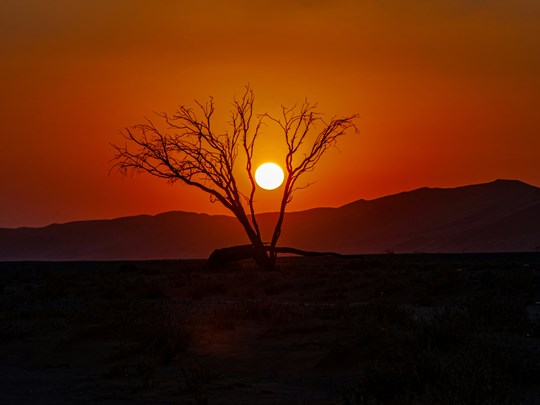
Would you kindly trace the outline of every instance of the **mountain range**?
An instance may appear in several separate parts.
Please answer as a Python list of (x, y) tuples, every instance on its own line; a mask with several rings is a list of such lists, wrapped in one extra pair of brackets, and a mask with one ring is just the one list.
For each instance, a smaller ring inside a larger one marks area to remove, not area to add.
[[(332, 251), (347, 254), (402, 252), (448, 253), (457, 252), (517, 252), (540, 251), (540, 188), (515, 180), (498, 180), (488, 183), (452, 188), (422, 188), (370, 200), (359, 200), (337, 208), (316, 208), (304, 211), (287, 213), (279, 245), (308, 250)], [(0, 228), (0, 260), (68, 260), (179, 259), (206, 258), (215, 248), (249, 243), (235, 217), (222, 215), (212, 215), (173, 211), (152, 216), (143, 215), (107, 220), (78, 221), (35, 228)], [(257, 215), (263, 235), (269, 235), (277, 217), (276, 212)]]

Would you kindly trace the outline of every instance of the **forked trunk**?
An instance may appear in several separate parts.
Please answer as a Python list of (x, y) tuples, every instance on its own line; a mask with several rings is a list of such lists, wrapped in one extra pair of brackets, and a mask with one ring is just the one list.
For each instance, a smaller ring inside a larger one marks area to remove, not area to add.
[(276, 264), (275, 255), (271, 254), (263, 242), (260, 235), (249, 222), (248, 218), (243, 211), (240, 209), (236, 211), (233, 211), (243, 226), (251, 242), (252, 256), (261, 270), (273, 271), (276, 270)]
[(276, 261), (274, 256), (267, 251), (267, 249), (262, 243), (255, 245), (253, 245), (254, 249), (254, 258), (258, 266), (261, 270), (272, 271), (276, 270)]

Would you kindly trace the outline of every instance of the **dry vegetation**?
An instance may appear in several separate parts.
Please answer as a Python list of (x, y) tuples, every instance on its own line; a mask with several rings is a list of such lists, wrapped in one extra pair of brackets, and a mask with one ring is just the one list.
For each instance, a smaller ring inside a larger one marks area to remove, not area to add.
[(350, 259), (324, 258), (280, 258), (278, 272), (257, 272), (252, 262), (239, 263), (219, 272), (208, 272), (200, 261), (27, 263), (0, 263), (0, 403), (118, 402), (145, 403), (243, 404), (305, 403), (316, 404), (506, 404), (533, 403), (540, 394), (540, 305), (540, 255), (531, 254), (504, 255), (387, 255)]

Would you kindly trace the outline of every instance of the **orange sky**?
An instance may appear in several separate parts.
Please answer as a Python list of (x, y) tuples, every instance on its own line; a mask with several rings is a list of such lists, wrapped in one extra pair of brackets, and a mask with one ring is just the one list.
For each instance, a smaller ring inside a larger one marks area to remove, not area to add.
[[(249, 82), (257, 98), (256, 108), (262, 113), (307, 98), (316, 102), (327, 115), (360, 113), (359, 134), (342, 139), (338, 150), (332, 150), (308, 180), (317, 182), (296, 195), (289, 209), (298, 210), (318, 206), (337, 206), (361, 198), (371, 198), (424, 186), (449, 187), (512, 177), (540, 186), (540, 4), (537, 0), (377, 1), (267, 0), (208, 1), (76, 0), (2, 0), (0, 7), (0, 105), (0, 227), (37, 226), (80, 219), (106, 218), (171, 210), (222, 213), (227, 212), (198, 191), (182, 186), (170, 186), (146, 175), (126, 179), (116, 173), (108, 175), (112, 153), (109, 142), (121, 142), (119, 131), (157, 110), (171, 112), (179, 105), (214, 96), (221, 114), (225, 114), (232, 98)], [(258, 192), (259, 210), (275, 210), (274, 192)], [(259, 158), (279, 161), (278, 155)]]

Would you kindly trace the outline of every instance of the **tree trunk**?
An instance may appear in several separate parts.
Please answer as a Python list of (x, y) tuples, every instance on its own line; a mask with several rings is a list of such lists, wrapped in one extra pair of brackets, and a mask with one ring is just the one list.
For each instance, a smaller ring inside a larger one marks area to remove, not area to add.
[[(251, 242), (251, 245), (247, 245), (239, 246), (230, 248), (233, 255), (236, 254), (248, 254), (251, 256), (243, 258), (253, 258), (261, 270), (271, 271), (275, 270), (275, 259), (268, 252), (268, 250), (262, 241), (260, 234), (255, 231), (248, 219), (243, 210), (239, 209), (233, 212), (244, 228)], [(226, 248), (222, 250), (229, 249), (229, 248)], [(250, 246), (250, 249), (246, 247)], [(235, 260), (241, 260), (240, 258)]]
[(205, 266), (210, 269), (215, 270), (223, 269), (228, 264), (232, 262), (248, 259), (254, 259), (258, 267), (262, 270), (272, 271), (275, 270), (275, 261), (271, 260), (266, 251), (266, 247), (262, 243), (257, 246), (253, 245), (246, 245), (234, 246), (225, 248), (215, 249), (209, 257)]
[(257, 264), (261, 270), (272, 271), (276, 270), (275, 262), (275, 258), (274, 258), (267, 252), (267, 248), (261, 243), (253, 246), (253, 257), (257, 263)]

